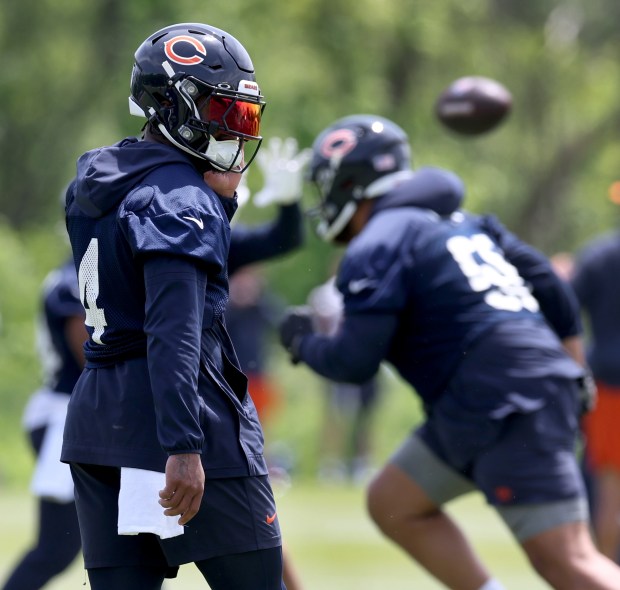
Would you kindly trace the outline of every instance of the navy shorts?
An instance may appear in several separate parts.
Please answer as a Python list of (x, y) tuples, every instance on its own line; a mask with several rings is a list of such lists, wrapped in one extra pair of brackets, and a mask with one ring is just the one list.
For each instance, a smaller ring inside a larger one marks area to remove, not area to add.
[(461, 405), (456, 397), (448, 395), (437, 404), (427, 421), (417, 433), (429, 449), (448, 465), (475, 484), (485, 495), (489, 503), (499, 505), (516, 505), (552, 502), (585, 496), (585, 489), (575, 452), (578, 429), (578, 390), (574, 379), (549, 378), (529, 380), (533, 400), (545, 400), (540, 406), (532, 405), (496, 418)]
[(120, 469), (116, 467), (76, 464), (71, 464), (86, 569), (104, 567), (136, 566), (169, 567), (167, 577), (174, 577), (179, 565), (227, 555), (272, 548), (281, 546), (281, 536), (275, 503), (268, 476), (257, 476), (206, 480), (201, 507), (197, 515), (187, 524), (183, 535), (163, 540), (154, 534), (118, 535), (117, 530)]

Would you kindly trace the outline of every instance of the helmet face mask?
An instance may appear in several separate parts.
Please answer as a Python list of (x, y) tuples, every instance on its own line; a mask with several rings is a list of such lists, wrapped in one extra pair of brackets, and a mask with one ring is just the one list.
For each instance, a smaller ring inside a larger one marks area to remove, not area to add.
[(260, 133), (260, 122), (265, 103), (255, 79), (252, 61), (242, 45), (228, 33), (207, 25), (187, 23), (167, 27), (150, 36), (136, 51), (131, 81), (130, 113), (143, 116), (176, 147), (199, 159), (204, 160), (216, 170), (242, 172), (250, 165), (262, 140)]
[(411, 156), (408, 139), (404, 131), (394, 123), (381, 117), (369, 115), (353, 115), (336, 121), (319, 135), (313, 144), (313, 157), (309, 172), (310, 179), (319, 190), (320, 206), (309, 212), (310, 216), (318, 218), (317, 233), (327, 241), (340, 241), (343, 233), (356, 211), (361, 200), (377, 197), (382, 194), (372, 190), (379, 179), (410, 169)]

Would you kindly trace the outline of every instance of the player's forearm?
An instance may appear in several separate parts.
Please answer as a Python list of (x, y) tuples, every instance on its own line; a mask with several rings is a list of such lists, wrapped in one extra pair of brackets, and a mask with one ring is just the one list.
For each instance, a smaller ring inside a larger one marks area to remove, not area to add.
[(562, 344), (570, 356), (577, 362), (582, 366), (586, 366), (586, 360), (582, 337), (578, 336), (572, 336), (574, 337), (569, 337), (562, 340)]
[(303, 227), (301, 210), (298, 203), (281, 206), (276, 220), (254, 227), (248, 227), (238, 226), (232, 230), (228, 261), (230, 276), (240, 267), (256, 262), (270, 259), (288, 252), (300, 246), (303, 241)]
[(392, 337), (397, 325), (396, 318), (392, 316), (378, 316), (370, 315), (365, 317), (361, 315), (347, 318), (338, 333), (333, 337), (329, 337), (312, 334), (306, 336), (300, 343), (298, 354), (299, 359), (310, 366), (313, 370), (325, 377), (334, 381), (354, 383), (363, 383), (375, 375), (388, 352)]

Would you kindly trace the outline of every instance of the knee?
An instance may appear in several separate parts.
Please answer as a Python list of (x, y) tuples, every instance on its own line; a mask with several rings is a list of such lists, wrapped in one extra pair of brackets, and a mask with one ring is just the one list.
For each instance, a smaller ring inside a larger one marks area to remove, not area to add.
[(370, 483), (367, 488), (366, 497), (366, 508), (369, 515), (373, 522), (382, 530), (386, 528), (390, 522), (394, 521), (395, 517), (393, 505), (390, 501), (390, 495), (380, 476), (376, 476)]
[(579, 582), (585, 574), (586, 578), (593, 564), (597, 562), (595, 547), (585, 538), (585, 533), (581, 534), (577, 530), (571, 539), (565, 539), (552, 536), (542, 542), (525, 542), (523, 546), (525, 550), (530, 563), (537, 573), (554, 588), (575, 588), (586, 587)]
[(550, 583), (554, 582), (554, 578), (562, 568), (562, 564), (557, 563), (557, 559), (548, 553), (544, 552), (529, 552), (527, 555), (532, 568), (544, 579)]
[(367, 489), (366, 498), (366, 505), (369, 516), (383, 533), (389, 537), (397, 536), (401, 530), (406, 529), (413, 533), (416, 529), (416, 525), (426, 520), (438, 511), (437, 507), (418, 501), (416, 494), (408, 490), (403, 490), (401, 486), (386, 474), (380, 474), (372, 480)]

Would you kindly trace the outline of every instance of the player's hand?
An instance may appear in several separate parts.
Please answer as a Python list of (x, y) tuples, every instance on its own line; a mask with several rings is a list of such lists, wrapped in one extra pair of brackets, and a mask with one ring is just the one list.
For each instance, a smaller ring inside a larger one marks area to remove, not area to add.
[(291, 355), (291, 361), (295, 364), (299, 362), (299, 347), (304, 336), (313, 332), (313, 321), (311, 308), (307, 306), (298, 306), (289, 308), (280, 324), (279, 329), (280, 341), (282, 345)]
[(297, 141), (293, 138), (282, 139), (274, 136), (259, 151), (256, 157), (257, 164), (263, 175), (264, 184), (262, 189), (253, 196), (253, 203), (258, 207), (264, 207), (271, 204), (285, 205), (297, 202), (301, 198), (303, 190), (303, 172), (313, 153), (309, 147), (299, 152)]
[(196, 515), (200, 507), (204, 489), (205, 477), (200, 455), (196, 453), (170, 455), (165, 468), (166, 482), (164, 489), (159, 492), (160, 499), (159, 504), (165, 508), (164, 512), (165, 516), (181, 516), (177, 523), (184, 526)]
[(583, 415), (593, 410), (596, 405), (597, 397), (597, 387), (592, 374), (588, 371), (583, 377), (579, 379), (580, 393), (580, 415)]

